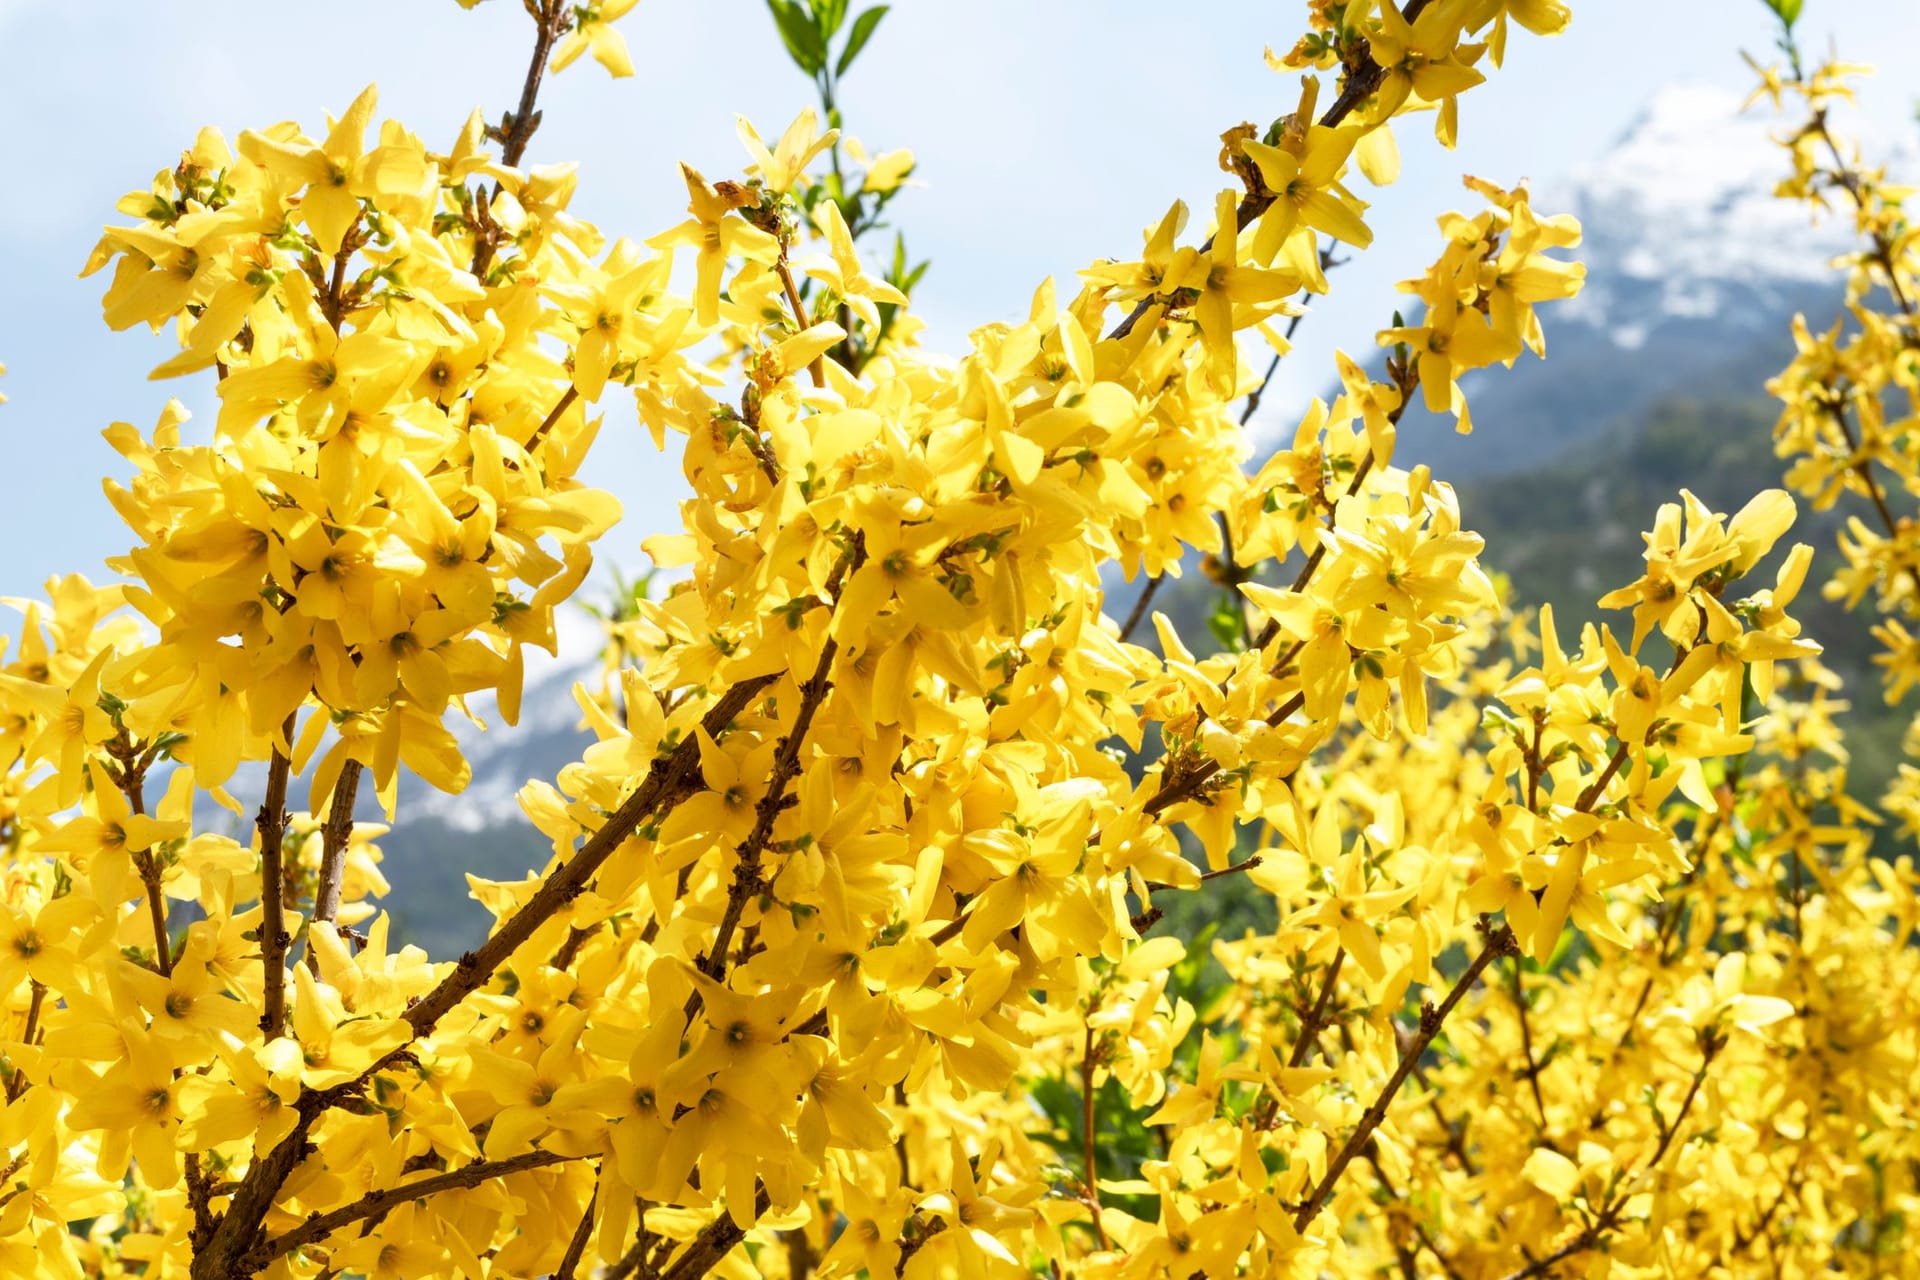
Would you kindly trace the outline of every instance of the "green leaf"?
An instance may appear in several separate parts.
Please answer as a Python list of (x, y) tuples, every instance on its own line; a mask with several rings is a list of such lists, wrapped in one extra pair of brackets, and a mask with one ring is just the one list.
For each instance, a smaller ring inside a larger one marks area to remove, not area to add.
[(803, 9), (795, 0), (766, 0), (784, 42), (793, 61), (810, 76), (819, 76), (826, 63), (825, 44), (811, 14)]
[(1801, 14), (1804, 0), (1761, 0), (1765, 5), (1778, 16), (1784, 26), (1791, 29)]
[(870, 38), (878, 24), (888, 11), (888, 5), (877, 5), (862, 12), (855, 20), (846, 44), (841, 53), (835, 68), (836, 77), (844, 75)]
[(838, 30), (845, 21), (849, 0), (807, 0), (816, 21), (816, 25), (823, 37), (830, 39)]
[(1231, 595), (1223, 591), (1216, 598), (1206, 621), (1209, 630), (1223, 650), (1229, 652), (1240, 652), (1246, 645), (1244, 616), (1237, 594)]

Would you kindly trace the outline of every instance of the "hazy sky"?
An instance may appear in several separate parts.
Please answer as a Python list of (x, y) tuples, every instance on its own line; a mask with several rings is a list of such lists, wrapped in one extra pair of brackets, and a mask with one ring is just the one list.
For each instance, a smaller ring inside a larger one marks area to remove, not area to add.
[[(98, 433), (116, 419), (150, 428), (169, 394), (211, 419), (209, 382), (147, 383), (144, 372), (171, 350), (170, 339), (105, 330), (97, 302), (106, 277), (74, 278), (118, 197), (169, 166), (205, 122), (229, 132), (297, 118), (314, 134), (370, 80), (382, 87), (381, 109), (444, 148), (473, 104), (495, 117), (517, 95), (531, 25), (513, 0), (463, 11), (451, 0), (170, 0), (160, 3), (0, 0), (0, 116), (11, 123), (5, 199), (0, 201), (0, 362), (7, 364), (0, 450), (10, 481), (0, 506), (0, 595), (36, 593), (48, 574), (78, 570), (102, 578), (100, 560), (131, 541), (100, 493), (100, 477), (126, 471)], [(1261, 0), (898, 0), (842, 92), (848, 129), (874, 148), (912, 147), (925, 185), (894, 204), (914, 254), (934, 261), (917, 297), (934, 345), (952, 351), (975, 324), (1024, 316), (1034, 285), (1051, 273), (1070, 294), (1075, 270), (1095, 258), (1136, 253), (1141, 229), (1181, 197), (1203, 213), (1224, 179), (1214, 166), (1220, 130), (1244, 119), (1264, 123), (1293, 108), (1294, 85), (1264, 68), (1261, 46), (1292, 39), (1298, 5)], [(1458, 175), (1548, 181), (1602, 152), (1660, 87), (1683, 82), (1747, 87), (1738, 49), (1765, 50), (1771, 21), (1757, 0), (1575, 0), (1573, 30), (1550, 42), (1515, 33), (1505, 70), (1463, 100), (1460, 150), (1442, 153), (1418, 118), (1400, 125), (1403, 180), (1375, 197), (1376, 247), (1339, 273), (1333, 297), (1310, 318), (1262, 417), (1284, 423), (1329, 376), (1333, 346), (1364, 350), (1397, 301), (1392, 282), (1418, 271), (1438, 249), (1432, 218), (1464, 203)], [(745, 162), (732, 130), (736, 110), (774, 132), (810, 101), (811, 87), (787, 62), (761, 0), (645, 0), (622, 22), (639, 74), (618, 82), (585, 62), (549, 84), (531, 162), (581, 161), (576, 210), (610, 233), (646, 237), (684, 216), (679, 158), (716, 177)], [(1881, 64), (1863, 104), (1872, 123), (1888, 131), (1910, 118), (1920, 81), (1920, 5), (1914, 0), (1807, 0), (1806, 42)], [(674, 462), (655, 456), (626, 410), (613, 409), (592, 473), (626, 502), (628, 519), (603, 542), (603, 556), (636, 565), (640, 537), (675, 523), (671, 505), (683, 491)]]

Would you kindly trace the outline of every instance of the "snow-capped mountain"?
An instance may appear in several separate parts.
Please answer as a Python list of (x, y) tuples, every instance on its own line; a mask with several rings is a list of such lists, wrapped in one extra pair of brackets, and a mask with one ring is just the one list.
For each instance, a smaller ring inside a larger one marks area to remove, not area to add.
[(1838, 217), (1811, 224), (1802, 205), (1774, 197), (1774, 189), (1788, 171), (1788, 156), (1771, 138), (1778, 128), (1762, 109), (1742, 113), (1740, 97), (1719, 88), (1677, 85), (1658, 93), (1609, 151), (1542, 192), (1538, 207), (1575, 212), (1587, 233), (1581, 253), (1591, 270), (1587, 290), (1555, 316), (1605, 330), (1620, 347), (1639, 348), (1663, 321), (1704, 319), (1745, 332), (1755, 332), (1808, 286), (1825, 287), (1832, 281), (1831, 259), (1849, 244), (1850, 221)]
[[(1811, 222), (1804, 206), (1774, 197), (1774, 188), (1789, 171), (1789, 157), (1773, 139), (1781, 126), (1762, 106), (1743, 113), (1740, 95), (1718, 88), (1679, 85), (1658, 92), (1607, 152), (1536, 191), (1535, 208), (1577, 215), (1586, 239), (1572, 255), (1588, 265), (1587, 283), (1579, 298), (1542, 308), (1549, 363), (1524, 355), (1511, 370), (1497, 367), (1471, 375), (1462, 385), (1474, 410), (1475, 434), (1466, 440), (1415, 411), (1401, 437), (1408, 460), (1429, 462), (1442, 478), (1502, 474), (1544, 462), (1675, 394), (1755, 397), (1792, 352), (1788, 323), (1797, 311), (1824, 326), (1837, 311), (1841, 284), (1831, 260), (1852, 245), (1852, 220), (1841, 212)], [(1909, 140), (1869, 144), (1898, 170), (1916, 150)]]
[(485, 830), (506, 822), (524, 821), (516, 794), (531, 777), (551, 781), (563, 765), (578, 758), (592, 736), (583, 726), (581, 707), (573, 692), (576, 683), (591, 683), (597, 675), (602, 631), (597, 622), (580, 609), (565, 605), (556, 613), (557, 655), (526, 649), (527, 668), (519, 722), (511, 727), (501, 722), (489, 699), (473, 699), (474, 712), (490, 727), (484, 730), (460, 716), (447, 721), (473, 771), (468, 787), (456, 796), (440, 792), (405, 774), (396, 807), (407, 822), (429, 821), (463, 833)]

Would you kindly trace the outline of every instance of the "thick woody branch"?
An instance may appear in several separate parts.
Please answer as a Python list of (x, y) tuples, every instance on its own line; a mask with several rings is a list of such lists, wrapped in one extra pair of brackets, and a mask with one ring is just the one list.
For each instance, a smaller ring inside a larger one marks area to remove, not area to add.
[[(688, 1244), (688, 1248), (659, 1273), (659, 1280), (694, 1280), (707, 1274), (744, 1238), (746, 1232), (734, 1222), (731, 1214), (724, 1212)], [(757, 1219), (767, 1211), (771, 1203), (770, 1195), (762, 1183), (757, 1190), (752, 1217)]]
[[(260, 841), (261, 911), (259, 937), (264, 983), (261, 1028), (269, 1041), (284, 1035), (285, 1019), (286, 958), (291, 942), (285, 923), (283, 844), (289, 820), (285, 802), (292, 762), (277, 746), (271, 757), (263, 802), (255, 818)], [(282, 727), (282, 739), (290, 745), (296, 728), (297, 713), (289, 715)]]
[[(439, 1019), (487, 981), (493, 972), (546, 921), (575, 899), (601, 865), (652, 812), (692, 794), (698, 773), (698, 739), (689, 734), (664, 761), (656, 763), (637, 789), (568, 862), (547, 878), (535, 893), (481, 948), (463, 955), (453, 971), (404, 1014), (417, 1036), (427, 1033)], [(281, 1187), (310, 1149), (309, 1136), (314, 1121), (327, 1110), (358, 1096), (369, 1080), (407, 1054), (405, 1045), (376, 1061), (356, 1079), (330, 1089), (304, 1092), (297, 1103), (300, 1118), (292, 1132), (252, 1164), (204, 1249), (196, 1252), (193, 1280), (219, 1280), (248, 1271), (238, 1269), (239, 1261), (253, 1247)], [(710, 736), (719, 734), (777, 677), (767, 675), (750, 678), (728, 689), (701, 721)]]
[(376, 1223), (400, 1205), (447, 1191), (472, 1188), (517, 1172), (545, 1167), (578, 1158), (540, 1149), (500, 1160), (484, 1160), (392, 1188), (372, 1193), (328, 1214), (312, 1215), (301, 1226), (265, 1242), (247, 1261), (252, 1270), (294, 1250), (319, 1242), (340, 1229), (362, 1221)]
[(553, 1273), (552, 1280), (575, 1280), (589, 1240), (591, 1239), (600, 1187), (596, 1184), (595, 1190), (589, 1199), (558, 1269)]
[[(340, 908), (345, 857), (350, 843), (354, 822), (353, 818), (362, 766), (358, 761), (348, 760), (343, 767), (331, 797), (328, 817), (323, 829), (323, 849), (316, 887), (312, 922), (333, 922)], [(317, 954), (309, 941), (306, 960), (315, 974), (319, 971)]]

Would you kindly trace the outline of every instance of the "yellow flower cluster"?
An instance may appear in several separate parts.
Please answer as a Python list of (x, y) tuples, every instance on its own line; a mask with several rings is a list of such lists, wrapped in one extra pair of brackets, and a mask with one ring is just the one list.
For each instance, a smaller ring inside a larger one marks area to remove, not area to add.
[[(1788, 1275), (1901, 1252), (1914, 1196), (1913, 870), (1866, 861), (1821, 697), (1794, 703), (1775, 663), (1819, 673), (1789, 608), (1809, 566), (1802, 547), (1750, 591), (1796, 510), (1777, 490), (1726, 518), (1688, 496), (1656, 513), (1640, 578), (1602, 603), (1632, 610), (1631, 634), (1508, 617), (1452, 488), (1394, 460), (1401, 413), (1416, 393), (1468, 423), (1459, 375), (1545, 349), (1535, 306), (1578, 292), (1573, 220), (1536, 215), (1526, 192), (1469, 181), (1487, 209), (1443, 218), (1440, 259), (1408, 286), (1425, 313), (1382, 332), (1384, 375), (1340, 357), (1341, 389), (1254, 470), (1235, 402), (1261, 386), (1238, 343), (1327, 288), (1324, 238), (1370, 241), (1347, 171), (1392, 179), (1390, 119), (1436, 107), (1444, 140), (1513, 22), (1554, 33), (1569, 16), (1552, 0), (1322, 3), (1288, 63), (1339, 71), (1324, 110), (1316, 77), (1273, 128), (1230, 130), (1209, 236), (1192, 245), (1176, 204), (1130, 261), (1093, 263), (1070, 298), (1042, 284), (1022, 321), (983, 326), (953, 361), (917, 349), (904, 260), (876, 276), (860, 246), (911, 160), (852, 152), (810, 110), (771, 145), (742, 121), (750, 171), (716, 182), (685, 166), (689, 219), (645, 241), (611, 240), (568, 213), (573, 170), (525, 166), (540, 75), (587, 52), (622, 73), (621, 4), (527, 0), (537, 39), (521, 108), (490, 127), (476, 114), (442, 156), (360, 98), (314, 142), (293, 125), (196, 142), (101, 241), (109, 324), (173, 326), (182, 351), (158, 372), (220, 379), (212, 438), (190, 444), (174, 408), (153, 432), (108, 431), (136, 474), (108, 493), (140, 544), (113, 564), (123, 583), (54, 582), (0, 676), (0, 996), (5, 1002), (0, 1268), (15, 1276), (1090, 1277), (1401, 1275), (1710, 1274), (1790, 1259)], [(617, 508), (575, 479), (617, 384), (656, 440), (684, 437), (682, 527), (644, 544), (669, 586), (631, 593), (608, 618), (623, 661), (581, 705), (596, 742), (520, 802), (549, 848), (525, 881), (471, 883), (494, 928), (457, 961), (394, 945), (374, 829), (353, 822), (362, 770), (391, 810), (401, 769), (453, 791), (467, 779), (448, 712), (517, 714), (524, 645), (546, 646)], [(1217, 652), (1156, 613), (1152, 646), (1107, 615), (1103, 575), (1173, 575), (1198, 552), (1217, 558), (1244, 643)], [(845, 0), (772, 5), (788, 45), (823, 67)], [(204, 804), (261, 789), (250, 844), (211, 830)], [(1252, 914), (1239, 932), (1176, 926), (1231, 902)], [(292, 780), (310, 770), (310, 814), (288, 812)]]

